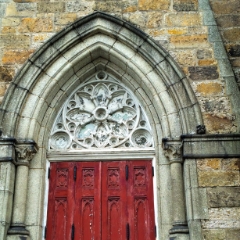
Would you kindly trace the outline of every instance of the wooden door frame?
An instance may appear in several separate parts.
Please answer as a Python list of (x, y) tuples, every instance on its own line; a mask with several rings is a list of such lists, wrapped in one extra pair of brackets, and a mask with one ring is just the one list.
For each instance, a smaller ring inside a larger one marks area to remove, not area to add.
[[(49, 169), (51, 162), (58, 162), (71, 161), (71, 162), (75, 161), (77, 162), (82, 161), (86, 162), (87, 161), (91, 162), (92, 161), (112, 161), (117, 160), (115, 161), (138, 160), (147, 160), (152, 161), (152, 166), (154, 167), (153, 188), (154, 212), (154, 218), (156, 229), (159, 229), (158, 215), (157, 182), (156, 165), (155, 148), (146, 148), (144, 149), (133, 149), (124, 151), (119, 149), (115, 150), (111, 149), (112, 150), (104, 149), (105, 150), (78, 151), (48, 152), (46, 162), (46, 169)], [(43, 209), (44, 213), (43, 220), (43, 226), (46, 226), (47, 222), (48, 199), (49, 183), (48, 171), (46, 171), (46, 177), (45, 175), (46, 184), (44, 200), (44, 205)], [(158, 233), (156, 239), (160, 239)], [(45, 234), (45, 228), (44, 230), (43, 237)]]

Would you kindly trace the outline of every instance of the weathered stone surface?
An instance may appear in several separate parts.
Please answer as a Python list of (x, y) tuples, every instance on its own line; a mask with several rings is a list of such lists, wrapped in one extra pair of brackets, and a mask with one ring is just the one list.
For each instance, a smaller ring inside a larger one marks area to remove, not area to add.
[(203, 220), (202, 223), (203, 228), (214, 229), (221, 229), (219, 228), (226, 229), (239, 229), (240, 220), (240, 209), (239, 207), (235, 207), (233, 208), (210, 208), (209, 211), (209, 220)]
[(233, 131), (232, 128), (234, 128), (232, 121), (227, 117), (213, 116), (215, 115), (209, 114), (204, 114), (203, 116), (206, 127), (208, 133), (222, 133), (226, 131)]
[(223, 36), (226, 41), (231, 42), (238, 42), (239, 40), (240, 32), (240, 28), (234, 28), (230, 29), (227, 29), (223, 31)]
[(198, 1), (196, 0), (175, 0), (173, 4), (173, 8), (177, 11), (196, 11), (198, 7)]
[(189, 48), (204, 47), (208, 47), (207, 36), (208, 35), (202, 34), (198, 35), (188, 36), (183, 36), (179, 35), (173, 36), (170, 37), (170, 47), (173, 48)]
[(96, 1), (95, 3), (94, 10), (102, 11), (107, 12), (121, 12), (122, 8), (122, 5), (120, 1), (105, 1), (107, 2), (100, 1)]
[(21, 32), (49, 32), (53, 31), (53, 19), (50, 17), (47, 17), (43, 18), (23, 18), (20, 25), (19, 24), (18, 31)]
[(240, 25), (240, 15), (236, 15), (232, 14), (234, 15), (230, 14), (232, 15), (221, 15), (218, 17), (216, 19), (218, 26), (222, 28), (235, 27)]
[(198, 50), (197, 51), (197, 58), (200, 59), (207, 59), (212, 58), (213, 55), (212, 50), (206, 49), (200, 49)]
[(0, 36), (0, 46), (16, 48), (22, 48), (20, 47), (27, 48), (30, 46), (30, 39), (29, 35), (23, 34), (15, 35), (11, 34), (7, 35), (3, 34), (1, 35)]
[(228, 44), (226, 47), (229, 55), (232, 57), (240, 57), (240, 45), (238, 44)]
[(221, 167), (221, 159), (215, 158), (214, 159), (210, 159), (200, 160), (197, 161), (197, 168), (200, 170), (205, 170), (203, 171), (210, 170), (219, 170)]
[(162, 26), (163, 18), (164, 16), (162, 12), (150, 12), (148, 15), (147, 20), (146, 27), (150, 28), (154, 28)]
[(6, 83), (0, 83), (0, 96), (4, 96), (5, 92), (6, 92)]
[(226, 240), (226, 235), (225, 230), (218, 229), (216, 230), (203, 230), (203, 234), (204, 240)]
[(211, 0), (211, 6), (214, 12), (214, 13), (219, 14), (233, 14), (235, 12), (239, 12), (240, 10), (240, 4), (239, 0), (223, 1), (219, 1)]
[(206, 66), (215, 65), (218, 63), (213, 59), (201, 59), (198, 61), (198, 65), (201, 66)]
[(0, 67), (0, 82), (10, 82), (12, 79), (14, 74), (14, 70), (12, 70), (12, 69), (1, 66)]
[(196, 26), (200, 25), (201, 21), (201, 19), (200, 14), (196, 13), (179, 13), (177, 14), (170, 14), (166, 16), (166, 26), (171, 26), (169, 27), (176, 26), (174, 27), (181, 26)]
[(188, 69), (190, 74), (189, 77), (193, 80), (205, 80), (218, 79), (219, 75), (218, 71), (216, 66), (210, 66), (208, 67), (189, 67)]
[(168, 9), (170, 5), (170, 1), (168, 0), (139, 0), (139, 10), (166, 10)]
[(235, 240), (239, 240), (240, 236), (240, 229), (227, 229), (226, 231), (226, 235), (228, 239)]
[(182, 65), (185, 66), (192, 66), (196, 64), (195, 59), (195, 52), (192, 50), (181, 50), (183, 51), (178, 51), (175, 53), (177, 62)]
[(215, 188), (208, 188), (207, 191), (208, 199), (208, 203), (209, 207), (213, 208), (226, 207), (240, 207), (240, 187), (219, 187)]
[(4, 26), (15, 27), (19, 25), (20, 24), (20, 20), (19, 18), (15, 18), (11, 17), (12, 18), (8, 18), (2, 19), (2, 24), (3, 28)]
[(216, 116), (220, 116), (220, 117), (224, 116), (224, 112), (225, 114), (227, 113), (229, 114), (231, 106), (230, 108), (230, 106), (229, 99), (226, 97), (222, 97), (218, 98), (216, 97), (213, 99), (203, 99), (201, 100), (202, 104), (202, 107), (204, 112), (208, 112)]
[(37, 5), (37, 9), (40, 14), (40, 12), (47, 13), (51, 13), (64, 12), (65, 8), (65, 3), (63, 2), (38, 2)]
[(2, 61), (5, 64), (14, 64), (19, 63), (21, 64), (25, 62), (34, 51), (35, 50), (11, 50), (4, 52), (4, 53)]
[(55, 16), (54, 23), (57, 24), (61, 25), (65, 25), (69, 24), (73, 22), (77, 19), (77, 14), (75, 13), (64, 13), (60, 14), (55, 14)]
[(211, 82), (207, 83), (202, 83), (198, 84), (196, 88), (197, 92), (201, 93), (201, 95), (206, 96), (214, 95), (218, 95), (218, 94), (222, 93), (223, 89), (222, 85), (219, 83), (214, 82)]
[(203, 187), (220, 186), (239, 186), (239, 172), (237, 171), (199, 171), (198, 174), (199, 186)]
[(88, 10), (86, 9), (89, 7), (89, 3), (82, 1), (67, 1), (66, 4), (66, 12), (70, 13), (75, 12)]

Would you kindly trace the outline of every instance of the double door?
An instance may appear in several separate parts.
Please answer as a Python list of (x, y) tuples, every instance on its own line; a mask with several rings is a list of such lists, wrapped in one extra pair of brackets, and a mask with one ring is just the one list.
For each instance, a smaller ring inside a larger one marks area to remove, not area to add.
[(146, 240), (151, 240), (155, 239), (154, 209), (153, 204), (152, 168), (151, 161), (137, 161), (132, 161), (72, 162), (67, 162), (51, 163), (50, 170), (50, 176), (46, 239), (49, 240)]

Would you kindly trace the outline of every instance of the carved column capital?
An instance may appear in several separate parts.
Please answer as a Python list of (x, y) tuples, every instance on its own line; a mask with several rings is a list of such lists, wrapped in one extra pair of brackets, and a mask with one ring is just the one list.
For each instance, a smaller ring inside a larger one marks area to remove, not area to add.
[(29, 163), (37, 151), (38, 150), (35, 142), (33, 141), (17, 141), (16, 147), (15, 147), (17, 158), (16, 165), (23, 165), (28, 166), (29, 164)]
[(163, 138), (163, 143), (164, 155), (169, 159), (170, 163), (178, 162), (182, 163), (182, 147), (183, 145), (181, 140), (176, 140)]

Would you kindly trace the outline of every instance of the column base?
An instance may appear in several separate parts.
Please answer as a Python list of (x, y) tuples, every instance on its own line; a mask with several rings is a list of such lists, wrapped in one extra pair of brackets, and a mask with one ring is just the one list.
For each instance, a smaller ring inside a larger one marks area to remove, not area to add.
[(170, 236), (169, 240), (189, 240), (189, 231), (187, 223), (174, 223), (172, 228), (171, 228), (169, 232), (170, 234)]
[(172, 234), (181, 233), (179, 234), (189, 233), (189, 231), (188, 226), (186, 222), (182, 222), (184, 223), (174, 223), (172, 228), (170, 229), (169, 233)]
[(20, 235), (18, 234), (23, 235), (27, 235), (27, 236), (29, 235), (29, 231), (25, 228), (25, 225), (19, 226), (20, 225), (16, 226), (11, 226), (8, 231), (8, 235)]

